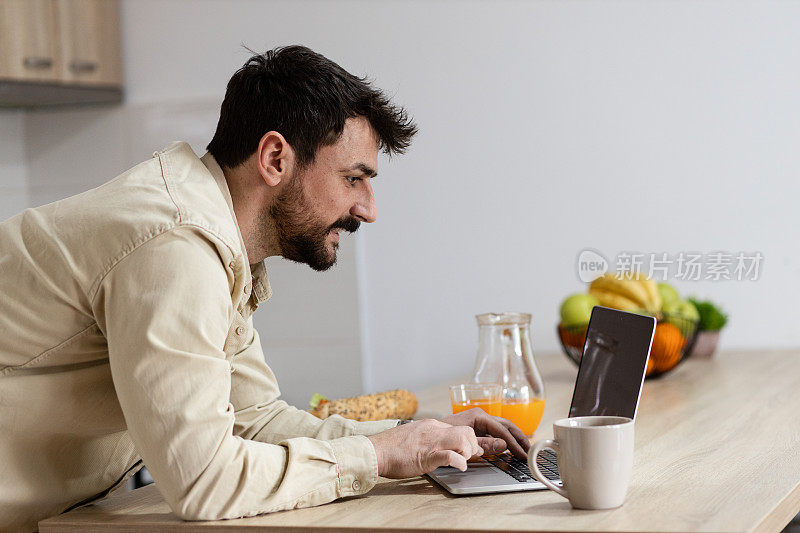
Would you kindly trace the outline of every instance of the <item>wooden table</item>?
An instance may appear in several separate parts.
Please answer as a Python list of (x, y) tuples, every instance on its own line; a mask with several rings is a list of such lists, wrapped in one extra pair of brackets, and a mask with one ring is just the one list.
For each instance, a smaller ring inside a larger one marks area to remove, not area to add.
[[(637, 419), (635, 465), (626, 503), (619, 509), (600, 511), (574, 511), (566, 500), (549, 491), (453, 497), (424, 477), (398, 481), (382, 480), (370, 493), (313, 508), (294, 510), (244, 519), (214, 522), (184, 522), (174, 517), (153, 484), (39, 523), (42, 532), (103, 530), (144, 531), (230, 530), (236, 528), (260, 528), (271, 531), (463, 531), (642, 531), (681, 532), (686, 531), (743, 532), (780, 531), (800, 509), (800, 351), (770, 352), (725, 353), (712, 360), (688, 360), (669, 375), (645, 383)], [(544, 421), (535, 438), (551, 437), (551, 421), (566, 415), (577, 370), (560, 354), (536, 356), (545, 381), (547, 402)], [(421, 412), (447, 412), (449, 405), (445, 386), (420, 392)]]

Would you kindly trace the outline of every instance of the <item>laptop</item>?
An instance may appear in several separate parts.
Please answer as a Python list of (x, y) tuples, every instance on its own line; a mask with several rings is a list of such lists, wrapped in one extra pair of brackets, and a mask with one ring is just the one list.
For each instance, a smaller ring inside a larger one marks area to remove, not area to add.
[[(592, 311), (568, 417), (600, 415), (629, 417), (635, 419), (656, 323), (656, 318), (597, 306)], [(452, 467), (441, 467), (426, 475), (452, 494), (479, 494), (547, 489), (544, 485), (534, 478), (525, 461), (506, 453), (484, 456), (471, 460), (465, 472)], [(543, 474), (558, 486), (561, 482), (554, 452), (546, 448), (536, 459)]]

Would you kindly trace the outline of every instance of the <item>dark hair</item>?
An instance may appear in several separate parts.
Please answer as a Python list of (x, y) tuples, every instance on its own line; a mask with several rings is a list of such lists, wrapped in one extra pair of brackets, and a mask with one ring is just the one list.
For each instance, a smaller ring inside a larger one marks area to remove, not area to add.
[(310, 164), (321, 146), (334, 144), (342, 134), (346, 119), (359, 116), (365, 117), (377, 135), (380, 149), (388, 154), (403, 153), (409, 145), (417, 127), (403, 108), (394, 106), (384, 94), (370, 85), (366, 78), (356, 77), (325, 57), (303, 46), (295, 45), (272, 49), (263, 54), (253, 55), (230, 79), (221, 108), (220, 117), (214, 137), (206, 148), (223, 167), (233, 167), (242, 163), (256, 151), (261, 137), (270, 130), (282, 133), (295, 152), (300, 166)]

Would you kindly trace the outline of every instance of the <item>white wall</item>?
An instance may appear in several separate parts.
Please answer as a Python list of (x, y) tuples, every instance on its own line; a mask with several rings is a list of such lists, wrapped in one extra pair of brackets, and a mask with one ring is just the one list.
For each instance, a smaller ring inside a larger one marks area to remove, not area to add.
[(0, 221), (12, 216), (28, 206), (28, 191), (26, 179), (25, 153), (23, 140), (24, 130), (24, 116), (21, 111), (9, 110), (0, 110)]
[(581, 248), (593, 247), (612, 257), (619, 252), (760, 251), (764, 254), (763, 278), (756, 282), (677, 282), (680, 291), (715, 299), (731, 313), (731, 322), (723, 337), (723, 348), (796, 347), (800, 342), (800, 329), (796, 325), (800, 262), (794, 248), (800, 223), (796, 206), (800, 190), (800, 99), (799, 59), (800, 4), (757, 2), (600, 2), (428, 3), (405, 10), (389, 5), (382, 16), (404, 31), (355, 22), (371, 45), (371, 72), (390, 87), (399, 87), (398, 96), (418, 117), (422, 130), (411, 154), (385, 170), (377, 187), (381, 217), (365, 236), (365, 265), (369, 288), (365, 310), (370, 322), (371, 387), (379, 389), (408, 384), (425, 386), (471, 370), (477, 338), (473, 314), (493, 310), (521, 310), (533, 313), (535, 346), (540, 350), (558, 350), (555, 329), (558, 305), (565, 295), (583, 289), (576, 276), (575, 259)]
[[(276, 296), (256, 317), (269, 359), (291, 401), (300, 404), (315, 390), (334, 394), (399, 387), (416, 388), (471, 370), (476, 342), (475, 312), (518, 309), (534, 314), (534, 344), (540, 352), (556, 350), (557, 307), (565, 295), (582, 289), (573, 264), (580, 249), (591, 246), (612, 257), (619, 252), (758, 251), (764, 253), (763, 277), (757, 282), (684, 282), (679, 290), (717, 300), (733, 317), (722, 339), (726, 348), (799, 346), (800, 332), (794, 325), (800, 263), (792, 247), (797, 238), (800, 114), (797, 34), (800, 30), (800, 4), (771, 2), (423, 2), (198, 0), (123, 0), (122, 8), (127, 103), (122, 109), (32, 114), (26, 124), (32, 197), (43, 202), (66, 182), (71, 187), (109, 178), (176, 136), (193, 136), (200, 148), (212, 129), (228, 77), (249, 57), (239, 44), (262, 50), (281, 44), (302, 43), (322, 52), (356, 74), (368, 74), (414, 114), (422, 130), (409, 154), (382, 164), (375, 186), (379, 210), (378, 223), (360, 230), (357, 255), (351, 239), (343, 244), (343, 263), (335, 273), (320, 275), (287, 263), (269, 265)], [(96, 142), (110, 143), (108, 155), (95, 149)]]

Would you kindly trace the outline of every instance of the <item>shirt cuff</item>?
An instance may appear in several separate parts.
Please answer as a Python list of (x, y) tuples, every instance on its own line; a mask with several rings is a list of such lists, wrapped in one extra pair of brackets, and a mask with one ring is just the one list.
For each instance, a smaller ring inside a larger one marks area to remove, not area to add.
[(376, 452), (371, 442), (365, 435), (355, 435), (336, 439), (329, 441), (338, 466), (339, 488), (339, 497), (364, 494), (374, 487), (378, 479), (378, 468)]
[(353, 434), (369, 436), (398, 426), (399, 420), (395, 419), (387, 419), (385, 420), (362, 422), (355, 422), (353, 426)]

